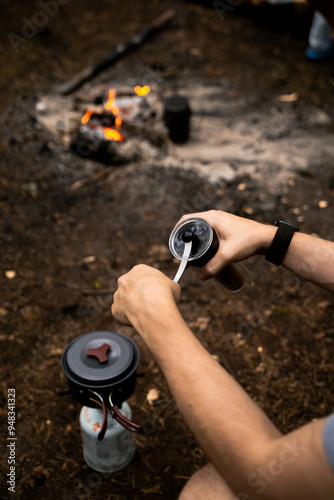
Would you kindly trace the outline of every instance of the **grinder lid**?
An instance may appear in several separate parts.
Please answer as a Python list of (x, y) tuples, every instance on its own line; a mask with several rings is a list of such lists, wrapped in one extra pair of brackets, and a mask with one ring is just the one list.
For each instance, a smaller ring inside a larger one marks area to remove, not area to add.
[(187, 219), (176, 226), (172, 232), (169, 239), (169, 249), (174, 257), (180, 260), (182, 259), (185, 243), (182, 237), (185, 232), (191, 232), (193, 236), (193, 243), (189, 261), (197, 260), (207, 252), (213, 240), (213, 232), (211, 227), (205, 219), (195, 217)]
[(117, 383), (132, 375), (138, 366), (139, 360), (139, 351), (135, 343), (127, 337), (119, 333), (112, 331), (97, 331), (84, 334), (75, 339), (68, 345), (63, 354), (62, 359), (62, 368), (67, 377), (73, 381), (85, 385), (100, 387)]

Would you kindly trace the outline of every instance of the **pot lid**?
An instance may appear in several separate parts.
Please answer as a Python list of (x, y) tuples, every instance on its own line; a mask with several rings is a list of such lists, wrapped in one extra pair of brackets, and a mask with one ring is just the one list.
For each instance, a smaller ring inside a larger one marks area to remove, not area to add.
[(84, 334), (72, 341), (65, 350), (62, 357), (62, 366), (66, 376), (75, 382), (80, 383), (94, 387), (99, 387), (116, 383), (131, 375), (137, 368), (139, 361), (139, 352), (135, 343), (127, 337), (119, 333), (112, 331), (97, 331)]

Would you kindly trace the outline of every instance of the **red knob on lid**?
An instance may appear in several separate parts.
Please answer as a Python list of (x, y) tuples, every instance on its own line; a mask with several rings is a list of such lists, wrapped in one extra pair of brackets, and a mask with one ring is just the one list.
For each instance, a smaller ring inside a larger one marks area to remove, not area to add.
[(97, 358), (100, 363), (103, 363), (108, 361), (108, 352), (110, 348), (110, 344), (105, 343), (100, 346), (101, 347), (87, 349), (89, 350), (86, 351), (87, 356), (92, 356)]

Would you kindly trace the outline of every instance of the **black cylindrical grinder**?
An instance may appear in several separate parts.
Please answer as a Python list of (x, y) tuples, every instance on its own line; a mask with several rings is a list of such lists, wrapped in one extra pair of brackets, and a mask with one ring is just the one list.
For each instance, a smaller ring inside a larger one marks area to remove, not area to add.
[[(190, 265), (201, 267), (206, 265), (214, 256), (218, 250), (219, 246), (219, 241), (215, 230), (208, 224), (206, 220), (195, 217), (186, 220), (176, 226), (172, 232), (169, 239), (169, 248), (173, 256), (180, 260), (182, 259), (185, 243), (192, 240), (192, 246), (190, 256), (188, 261)], [(227, 290), (234, 292), (242, 289), (245, 281), (244, 277), (235, 264), (231, 264), (222, 270), (219, 274), (215, 276), (215, 280)]]

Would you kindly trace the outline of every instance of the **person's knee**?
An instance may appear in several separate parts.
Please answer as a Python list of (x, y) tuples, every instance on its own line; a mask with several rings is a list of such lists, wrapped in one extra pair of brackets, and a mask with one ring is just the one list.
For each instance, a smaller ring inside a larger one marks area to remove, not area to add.
[(236, 497), (232, 491), (224, 480), (213, 466), (212, 464), (208, 464), (193, 475), (186, 484), (177, 500), (199, 500), (204, 498), (207, 500), (236, 500)]

